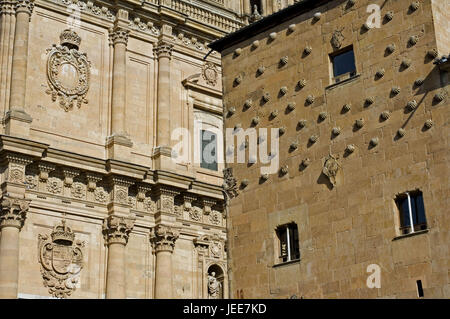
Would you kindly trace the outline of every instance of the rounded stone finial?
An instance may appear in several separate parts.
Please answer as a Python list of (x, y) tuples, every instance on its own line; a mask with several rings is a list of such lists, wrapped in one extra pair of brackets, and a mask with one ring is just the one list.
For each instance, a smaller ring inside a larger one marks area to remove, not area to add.
[(344, 105), (342, 109), (344, 112), (347, 112), (351, 110), (351, 104), (348, 103)]
[(277, 33), (275, 32), (273, 32), (269, 34), (269, 38), (272, 40), (275, 40), (277, 36)]
[(389, 111), (383, 111), (380, 115), (381, 119), (384, 121), (388, 120), (390, 118), (390, 114)]
[(406, 133), (405, 129), (401, 128), (399, 130), (398, 128), (397, 134), (399, 137), (403, 137)]
[(415, 11), (420, 7), (420, 3), (417, 1), (415, 1), (410, 4), (410, 9), (411, 11)]
[(304, 88), (305, 87), (307, 83), (306, 79), (302, 79), (297, 82), (299, 83), (297, 83), (300, 88)]
[(264, 66), (260, 66), (259, 68), (258, 66), (257, 73), (260, 75), (262, 75), (265, 71), (266, 70)]
[(327, 117), (328, 116), (327, 112), (321, 112), (319, 115), (319, 119), (320, 121), (324, 121)]
[(373, 138), (370, 140), (370, 145), (374, 147), (378, 145), (379, 143), (379, 138), (377, 137)]
[(252, 47), (256, 49), (257, 48), (258, 48), (260, 44), (259, 40), (255, 40), (254, 42), (253, 40)]
[(434, 98), (435, 101), (439, 103), (439, 102), (443, 101), (445, 97), (444, 93), (440, 92), (439, 92), (435, 94), (433, 98)]
[(263, 101), (267, 103), (268, 102), (269, 102), (271, 98), (270, 93), (266, 92), (262, 97)]
[(307, 123), (307, 120), (303, 119), (302, 119), (298, 121), (298, 125), (301, 129), (302, 128), (306, 127)]
[(240, 48), (236, 48), (234, 52), (235, 56), (240, 56), (242, 52), (242, 49)]
[(385, 74), (385, 69), (383, 68), (381, 69), (376, 72), (376, 76), (379, 78), (383, 77)]
[(332, 134), (336, 136), (340, 134), (341, 133), (341, 129), (338, 127), (334, 127), (332, 130)]
[(309, 104), (309, 105), (314, 103), (315, 99), (313, 95), (308, 95), (306, 99), (307, 104)]
[(385, 15), (385, 17), (384, 15), (386, 21), (391, 21), (393, 19), (394, 15), (393, 11), (388, 11)]
[(306, 158), (302, 160), (301, 165), (306, 168), (307, 167), (311, 164), (311, 160), (308, 158)]
[(260, 120), (261, 119), (257, 116), (253, 117), (251, 121), (254, 126), (255, 124), (255, 126), (259, 124)]
[(434, 48), (432, 49), (428, 51), (427, 50), (427, 55), (431, 58), (436, 58), (438, 55), (438, 53), (436, 49)]
[(289, 104), (288, 102), (287, 109), (288, 111), (292, 111), (295, 110), (296, 106), (296, 103), (294, 102), (290, 102)]
[(317, 135), (313, 135), (309, 137), (309, 142), (312, 144), (316, 143), (318, 139), (318, 136)]
[(288, 88), (286, 86), (282, 86), (284, 87), (281, 87), (279, 92), (280, 92), (281, 95), (285, 95), (288, 91)]
[(281, 65), (286, 65), (288, 62), (288, 56), (284, 56), (279, 60), (281, 61), (279, 61)]
[(312, 47), (310, 46), (308, 46), (304, 48), (304, 51), (305, 55), (309, 55), (312, 51)]
[(296, 28), (296, 24), (290, 24), (288, 27), (288, 29), (290, 32), (294, 32)]
[(417, 101), (416, 100), (412, 100), (408, 102), (407, 105), (408, 110), (412, 111), (416, 109), (418, 104), (417, 105)]
[(392, 87), (391, 92), (393, 95), (398, 95), (400, 92), (400, 87), (396, 86), (397, 87)]
[(270, 115), (273, 119), (274, 118), (278, 116), (279, 113), (280, 112), (276, 109), (272, 111)]
[(389, 53), (393, 53), (396, 49), (396, 45), (392, 43), (393, 44), (389, 44), (386, 48), (386, 51)]
[(423, 84), (424, 80), (423, 78), (419, 78), (415, 80), (414, 84), (417, 86), (421, 86)]
[(346, 146), (345, 152), (349, 154), (353, 153), (355, 151), (356, 147), (355, 148), (354, 144), (350, 144)]
[(418, 40), (419, 42), (419, 37), (416, 35), (414, 35), (410, 37), (408, 41), (410, 45), (414, 45), (417, 44)]
[(424, 123), (424, 127), (427, 129), (430, 129), (434, 124), (432, 120), (430, 119), (429, 119)]
[(355, 122), (355, 126), (358, 128), (362, 128), (365, 124), (365, 122), (363, 118), (359, 119), (358, 118)]

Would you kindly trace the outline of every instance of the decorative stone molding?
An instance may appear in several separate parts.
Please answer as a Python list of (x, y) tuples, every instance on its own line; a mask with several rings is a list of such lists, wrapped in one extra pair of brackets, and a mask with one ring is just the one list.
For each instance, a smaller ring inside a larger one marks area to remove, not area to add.
[(24, 12), (30, 15), (32, 14), (34, 7), (34, 0), (17, 0), (15, 4), (15, 8), (16, 14), (20, 12)]
[(338, 162), (337, 158), (330, 154), (329, 154), (327, 158), (326, 157), (322, 171), (322, 172), (329, 180), (332, 185), (336, 187), (336, 178), (339, 168), (340, 170), (340, 165)]
[(130, 29), (137, 30), (143, 32), (148, 33), (155, 36), (159, 36), (160, 34), (160, 30), (150, 21), (144, 22), (138, 17), (136, 17), (130, 21), (128, 25)]
[(212, 209), (212, 207), (216, 204), (216, 200), (206, 198), (202, 198), (201, 203), (202, 201), (203, 207), (203, 212), (205, 215), (209, 215), (211, 213)]
[(129, 36), (130, 30), (122, 27), (115, 27), (114, 29), (110, 30), (110, 35), (109, 33), (110, 38), (110, 42), (114, 45), (119, 44), (124, 44), (125, 46), (127, 45)]
[(23, 227), (29, 207), (30, 201), (25, 199), (20, 199), (11, 197), (7, 195), (3, 195), (0, 201), (1, 208), (0, 213), (0, 230), (5, 227), (14, 227), (19, 229), (19, 230)]
[(13, 15), (15, 12), (15, 2), (11, 0), (9, 1), (1, 1), (0, 4), (0, 15)]
[(72, 197), (79, 199), (84, 199), (85, 197), (86, 191), (86, 187), (83, 183), (77, 182), (76, 182), (72, 184), (72, 188), (71, 193)]
[(102, 203), (106, 203), (109, 199), (108, 193), (102, 188), (97, 187), (94, 191), (94, 198), (96, 202)]
[(130, 232), (131, 232), (134, 226), (135, 220), (136, 219), (134, 214), (131, 214), (131, 216), (127, 217), (112, 215), (104, 219), (103, 224), (103, 234), (107, 245), (114, 244), (119, 244), (126, 245), (128, 241)]
[(50, 1), (61, 5), (70, 6), (75, 5), (79, 7), (80, 11), (91, 14), (98, 17), (111, 21), (115, 21), (115, 17), (114, 13), (104, 6), (101, 7), (94, 5), (93, 1), (86, 1), (86, 2), (79, 0), (76, 1), (72, 0), (73, 1), (65, 0), (50, 0)]
[(202, 68), (202, 76), (208, 85), (215, 86), (216, 86), (218, 78), (219, 78), (219, 73), (218, 69), (214, 63), (209, 62), (205, 62)]
[(48, 288), (49, 293), (54, 297), (59, 298), (65, 298), (69, 296), (74, 292), (79, 281), (81, 271), (84, 265), (83, 260), (83, 248), (85, 243), (75, 239), (75, 235), (71, 228), (67, 226), (65, 220), (62, 220), (61, 224), (54, 227), (50, 236), (46, 234), (38, 236), (38, 250), (39, 260), (44, 286)]
[(58, 177), (50, 177), (49, 179), (48, 177), (46, 188), (47, 192), (51, 193), (56, 195), (61, 194), (63, 185), (62, 179), (61, 181)]
[(222, 224), (223, 214), (221, 212), (214, 210), (213, 210), (209, 216), (209, 220), (211, 224), (218, 226)]
[(194, 221), (198, 222), (202, 222), (203, 212), (201, 208), (197, 206), (193, 206), (188, 210), (189, 218)]
[(151, 187), (152, 186), (140, 183), (137, 186), (137, 191), (136, 200), (140, 202), (143, 202), (146, 198), (146, 194), (151, 191)]
[(151, 229), (150, 240), (156, 252), (168, 251), (172, 253), (174, 249), (176, 240), (179, 238), (179, 231), (173, 227), (162, 225), (158, 225)]
[(175, 196), (177, 196), (180, 192), (174, 188), (169, 186), (161, 185), (159, 185), (155, 190), (155, 196), (158, 198), (156, 207), (157, 211), (162, 212), (160, 213), (174, 214), (174, 202)]
[(334, 31), (333, 32), (330, 42), (334, 49), (338, 49), (341, 48), (342, 44), (342, 43), (345, 39), (345, 38), (342, 32), (343, 31), (343, 27), (342, 29), (338, 29)]
[(162, 58), (166, 58), (171, 59), (172, 57), (173, 49), (173, 45), (169, 43), (165, 42), (162, 41), (161, 43), (160, 41), (156, 47), (154, 47), (153, 51), (155, 55), (158, 59)]
[(47, 62), (47, 78), (48, 88), (45, 92), (50, 95), (53, 102), (59, 99), (59, 105), (67, 112), (73, 108), (74, 102), (79, 109), (83, 103), (89, 103), (86, 98), (90, 85), (90, 70), (91, 64), (86, 55), (78, 50), (81, 39), (72, 29), (66, 29), (60, 35), (60, 45), (54, 45), (46, 51), (48, 55)]

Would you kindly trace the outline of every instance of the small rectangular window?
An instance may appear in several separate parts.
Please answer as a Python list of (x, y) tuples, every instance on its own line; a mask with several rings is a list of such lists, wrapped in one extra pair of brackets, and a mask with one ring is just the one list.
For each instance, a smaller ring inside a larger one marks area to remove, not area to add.
[(200, 163), (200, 167), (216, 171), (218, 170), (217, 155), (217, 138), (216, 134), (206, 130), (200, 130), (200, 142), (201, 150), (200, 159), (201, 157)]
[(279, 262), (286, 262), (296, 260), (300, 258), (299, 244), (298, 229), (297, 225), (295, 223), (291, 223), (286, 225), (280, 226), (276, 230), (279, 243)]
[(333, 82), (336, 83), (341, 82), (341, 81), (356, 75), (356, 68), (353, 48), (352, 46), (332, 55), (331, 54), (330, 59), (332, 64), (333, 72)]
[(407, 192), (398, 196), (396, 200), (396, 204), (399, 210), (400, 224), (400, 230), (402, 234), (412, 233), (416, 231), (423, 230), (427, 229), (427, 224), (426, 219), (423, 199), (423, 195), (421, 191), (416, 191), (412, 192)]
[(418, 297), (421, 298), (425, 297), (424, 296), (423, 288), (421, 280), (417, 280), (416, 282), (417, 288)]

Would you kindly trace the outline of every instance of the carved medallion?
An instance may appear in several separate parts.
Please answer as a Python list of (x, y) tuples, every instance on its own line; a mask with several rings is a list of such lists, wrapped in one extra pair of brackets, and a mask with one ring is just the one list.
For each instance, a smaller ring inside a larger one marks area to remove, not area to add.
[(215, 225), (220, 225), (222, 220), (222, 215), (221, 213), (217, 211), (213, 211), (211, 215), (210, 213), (209, 219), (210, 217), (210, 222)]
[(334, 186), (336, 185), (336, 176), (340, 166), (336, 158), (334, 157), (330, 154), (326, 159), (324, 164), (323, 171), (322, 171), (325, 176), (327, 176), (331, 184)]
[(190, 208), (189, 212), (189, 216), (191, 220), (197, 221), (201, 221), (202, 216), (202, 212), (203, 212), (201, 208), (196, 206)]
[(78, 49), (81, 39), (72, 29), (66, 29), (60, 35), (60, 45), (54, 45), (47, 50), (48, 55), (47, 64), (47, 77), (49, 89), (45, 92), (51, 95), (53, 101), (59, 100), (60, 105), (66, 112), (73, 108), (74, 103), (80, 108), (82, 103), (88, 103), (86, 96), (89, 89), (90, 71), (90, 64), (85, 53), (81, 53)]
[(71, 295), (76, 288), (83, 265), (83, 254), (82, 249), (85, 243), (78, 240), (75, 242), (75, 235), (71, 228), (65, 225), (65, 220), (62, 220), (61, 224), (54, 227), (51, 235), (39, 235), (39, 241), (38, 246), (39, 252), (39, 262), (41, 266), (41, 272), (44, 282), (44, 286), (48, 287), (51, 295), (57, 298), (65, 298)]
[(336, 30), (335, 30), (332, 35), (331, 41), (330, 41), (333, 47), (333, 48), (337, 49), (341, 48), (343, 40), (345, 40), (345, 38), (343, 35), (342, 30), (344, 29)]
[(208, 62), (206, 63), (205, 63), (202, 69), (202, 76), (207, 83), (212, 86), (214, 86), (217, 84), (217, 80), (219, 75), (219, 73), (215, 65), (216, 64), (210, 63), (212, 62)]

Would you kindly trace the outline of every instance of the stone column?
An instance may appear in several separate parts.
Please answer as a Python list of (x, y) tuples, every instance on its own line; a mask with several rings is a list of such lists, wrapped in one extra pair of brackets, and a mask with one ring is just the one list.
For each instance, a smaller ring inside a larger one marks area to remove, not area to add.
[(27, 75), (28, 48), (29, 30), (29, 25), (30, 19), (34, 6), (33, 0), (17, 0), (16, 5), (16, 20), (15, 27), (14, 44), (12, 62), (11, 84), (10, 93), (10, 109), (6, 116), (6, 132), (11, 135), (14, 134), (25, 136), (29, 135), (29, 125), (33, 119), (26, 113), (25, 106), (26, 83)]
[(112, 30), (110, 30), (110, 40), (114, 48), (113, 53), (112, 93), (111, 106), (111, 133), (107, 141), (108, 157), (117, 159), (128, 160), (130, 154), (128, 149), (133, 145), (126, 131), (126, 55), (129, 32), (128, 25), (128, 12), (119, 8), (117, 15), (117, 19)]
[(173, 285), (172, 260), (172, 256), (176, 240), (179, 238), (179, 231), (172, 227), (162, 225), (158, 225), (152, 230), (151, 237), (151, 241), (155, 250), (156, 258), (155, 283), (155, 299), (169, 299), (173, 298)]
[(4, 195), (1, 200), (0, 221), (0, 228), (1, 232), (0, 241), (0, 299), (13, 299), (17, 298), (18, 289), (19, 261), (19, 232), (24, 223), (29, 206), (29, 200), (12, 198), (11, 197)]
[(106, 285), (106, 299), (122, 299), (126, 298), (125, 258), (125, 247), (128, 241), (129, 234), (134, 226), (135, 219), (134, 215), (128, 218), (116, 216), (108, 216), (104, 221), (103, 228), (106, 243), (108, 247), (107, 272)]
[(9, 88), (11, 77), (11, 64), (14, 33), (15, 17), (15, 2), (12, 0), (4, 0), (0, 2), (0, 109), (4, 114), (9, 106)]

